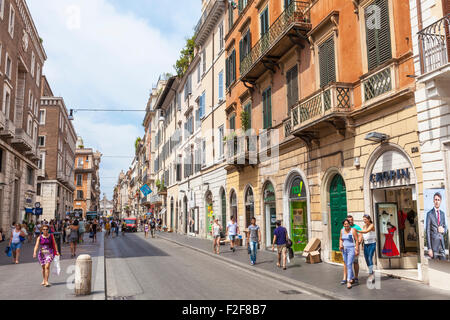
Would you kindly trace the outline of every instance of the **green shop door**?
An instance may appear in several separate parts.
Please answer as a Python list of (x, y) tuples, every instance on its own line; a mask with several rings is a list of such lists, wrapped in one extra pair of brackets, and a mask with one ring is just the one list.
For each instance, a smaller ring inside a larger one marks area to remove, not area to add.
[(302, 252), (306, 246), (308, 242), (308, 234), (307, 211), (307, 205), (306, 201), (291, 201), (290, 205), (291, 227), (291, 237), (293, 242), (293, 246), (294, 252)]
[(342, 222), (347, 216), (347, 207), (346, 188), (345, 183), (341, 175), (336, 175), (333, 179), (330, 188), (330, 200), (331, 228), (332, 246), (332, 250), (339, 252), (339, 244), (340, 232), (342, 229)]

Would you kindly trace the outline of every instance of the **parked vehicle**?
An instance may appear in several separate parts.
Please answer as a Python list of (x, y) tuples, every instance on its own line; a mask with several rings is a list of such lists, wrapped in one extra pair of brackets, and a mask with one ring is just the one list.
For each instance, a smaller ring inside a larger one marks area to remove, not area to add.
[(135, 218), (126, 218), (125, 220), (124, 218), (126, 225), (126, 232), (137, 232), (137, 219)]

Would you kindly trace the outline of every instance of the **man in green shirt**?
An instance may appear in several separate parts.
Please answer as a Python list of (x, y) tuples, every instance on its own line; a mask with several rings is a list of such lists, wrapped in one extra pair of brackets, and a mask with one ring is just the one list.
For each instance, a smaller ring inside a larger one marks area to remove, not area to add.
[(31, 243), (33, 239), (33, 236), (35, 225), (32, 220), (28, 224), (27, 228), (28, 230), (27, 229), (28, 235), (28, 242)]

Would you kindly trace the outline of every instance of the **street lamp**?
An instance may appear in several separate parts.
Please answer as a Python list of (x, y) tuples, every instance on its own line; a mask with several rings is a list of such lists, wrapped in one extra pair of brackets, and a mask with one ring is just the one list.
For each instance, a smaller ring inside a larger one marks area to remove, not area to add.
[(365, 140), (374, 142), (378, 143), (383, 142), (389, 139), (389, 136), (383, 133), (375, 132), (371, 132), (366, 135)]

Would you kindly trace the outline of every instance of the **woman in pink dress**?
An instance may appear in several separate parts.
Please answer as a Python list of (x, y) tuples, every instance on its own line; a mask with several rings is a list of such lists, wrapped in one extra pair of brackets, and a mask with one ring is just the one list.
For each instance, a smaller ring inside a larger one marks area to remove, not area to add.
[(38, 238), (34, 250), (33, 258), (36, 258), (38, 249), (40, 247), (38, 256), (39, 262), (42, 267), (43, 282), (40, 284), (46, 287), (51, 287), (48, 281), (50, 273), (50, 266), (55, 256), (59, 256), (60, 255), (57, 249), (55, 240), (53, 235), (49, 233), (49, 226), (45, 224), (42, 229), (43, 233)]

